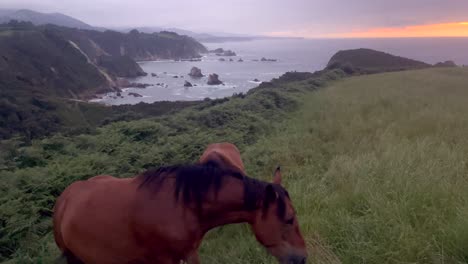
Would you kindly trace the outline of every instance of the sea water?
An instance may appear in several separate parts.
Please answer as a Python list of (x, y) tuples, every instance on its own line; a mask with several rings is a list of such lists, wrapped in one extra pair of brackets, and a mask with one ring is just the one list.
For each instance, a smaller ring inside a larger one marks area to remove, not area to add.
[[(269, 81), (289, 71), (304, 71), (311, 72), (323, 69), (333, 55), (340, 50), (359, 48), (369, 48), (390, 53), (396, 55), (423, 61), (431, 64), (442, 61), (452, 60), (461, 65), (468, 64), (468, 38), (409, 38), (407, 39), (322, 39), (318, 40), (298, 39), (262, 39), (250, 41), (217, 43), (204, 43), (209, 50), (217, 48), (230, 49), (238, 54), (234, 57), (222, 57), (211, 54), (205, 54), (201, 61), (148, 61), (139, 63), (148, 76), (128, 80), (131, 82), (151, 84), (155, 85), (143, 89), (137, 88), (125, 88), (120, 97), (113, 93), (107, 94), (102, 99), (94, 100), (102, 103), (115, 105), (122, 104), (135, 104), (141, 102), (201, 100), (205, 98), (220, 98), (230, 96), (236, 93), (244, 93), (253, 88), (263, 81)], [(217, 73), (224, 85), (207, 86), (207, 75)], [(193, 66), (200, 68), (205, 77), (199, 78), (193, 78), (187, 75)], [(191, 82), (192, 87), (184, 87), (185, 81)], [(143, 97), (134, 97), (128, 93), (137, 93)], [(276, 61), (261, 61), (262, 58), (278, 60)], [(220, 57), (226, 61), (219, 61)], [(152, 73), (158, 75), (153, 78)], [(240, 58), (244, 62), (239, 62)]]

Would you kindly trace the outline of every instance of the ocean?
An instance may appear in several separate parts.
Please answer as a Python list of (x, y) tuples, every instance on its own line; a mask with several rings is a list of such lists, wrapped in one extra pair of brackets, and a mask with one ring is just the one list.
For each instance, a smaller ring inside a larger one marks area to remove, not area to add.
[[(111, 105), (128, 104), (135, 104), (141, 102), (201, 100), (205, 98), (220, 98), (230, 96), (236, 93), (244, 93), (253, 88), (263, 81), (268, 81), (290, 71), (304, 71), (311, 72), (323, 69), (327, 64), (329, 59), (339, 50), (359, 48), (369, 48), (433, 64), (441, 61), (452, 60), (459, 65), (468, 65), (468, 38), (410, 38), (406, 39), (322, 39), (318, 40), (300, 39), (265, 39), (240, 42), (204, 43), (209, 50), (218, 48), (229, 49), (237, 53), (236, 57), (222, 57), (227, 61), (219, 61), (220, 57), (213, 54), (206, 54), (201, 61), (156, 61), (140, 62), (141, 66), (148, 76), (128, 80), (131, 82), (151, 84), (155, 85), (143, 89), (139, 88), (125, 88), (120, 97), (113, 93), (107, 94), (101, 99), (97, 99), (93, 101)], [(207, 85), (207, 75), (216, 73), (224, 84), (213, 86)], [(199, 79), (191, 78), (188, 74), (193, 66), (200, 68), (205, 77)], [(190, 82), (194, 87), (184, 87), (185, 81)], [(143, 97), (134, 97), (128, 93), (137, 93)], [(278, 61), (261, 61), (261, 58), (273, 59)], [(157, 74), (154, 78), (151, 73)], [(240, 58), (244, 62), (239, 62)]]

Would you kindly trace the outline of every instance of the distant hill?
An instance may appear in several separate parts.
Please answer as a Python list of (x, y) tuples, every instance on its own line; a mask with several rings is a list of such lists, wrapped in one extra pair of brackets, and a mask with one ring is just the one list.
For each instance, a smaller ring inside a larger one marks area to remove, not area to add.
[(91, 29), (95, 30), (98, 29), (81, 21), (72, 17), (59, 13), (43, 13), (25, 9), (17, 10), (4, 10), (0, 10), (0, 23), (6, 23), (12, 20), (30, 22), (36, 25), (41, 25), (52, 24), (67, 27), (83, 29)]
[(148, 109), (133, 109), (115, 112), (103, 107), (77, 102), (79, 100), (93, 97), (96, 93), (100, 93), (119, 90), (120, 77), (135, 77), (145, 74), (135, 60), (162, 58), (189, 58), (199, 56), (199, 52), (206, 50), (203, 45), (188, 37), (166, 32), (155, 34), (146, 34), (133, 31), (127, 34), (109, 31), (103, 32), (62, 27), (52, 25), (36, 26), (29, 22), (13, 22), (0, 25), (0, 139), (8, 138), (18, 132), (27, 138), (36, 138), (65, 127), (82, 128), (87, 122), (88, 118), (100, 123), (104, 118), (94, 118), (105, 113), (116, 115), (115, 119), (123, 120), (127, 117), (118, 117), (118, 115), (131, 114), (128, 118), (133, 119), (143, 110), (149, 113), (169, 111), (174, 107), (179, 108), (187, 104), (174, 104), (164, 108)]
[(402, 57), (392, 55), (387, 53), (369, 49), (356, 49), (352, 50), (346, 50), (340, 51), (333, 56), (326, 67), (330, 69), (337, 68), (342, 68), (347, 72), (356, 71), (363, 73), (373, 73), (391, 71), (395, 71), (426, 68), (431, 67), (429, 64), (422, 62)]
[[(191, 37), (178, 35), (177, 33), (163, 31), (159, 33), (151, 33), (153, 34), (142, 33), (137, 30), (133, 30), (128, 33), (124, 33), (113, 31), (107, 31), (103, 32), (95, 31), (80, 31), (80, 39), (83, 36), (92, 40), (93, 47), (95, 43), (104, 50), (107, 54), (114, 56), (126, 55), (138, 61), (162, 59), (184, 59), (200, 57), (200, 53), (207, 52), (207, 49), (200, 43)], [(70, 38), (75, 38), (79, 35), (71, 32)], [(69, 31), (62, 27), (62, 31), (66, 34)]]
[(217, 43), (233, 41), (249, 41), (257, 39), (273, 38), (266, 36), (257, 36), (242, 34), (220, 33), (200, 33), (178, 28), (164, 27), (143, 27), (121, 28), (108, 28), (92, 26), (84, 22), (72, 17), (59, 13), (43, 13), (26, 9), (17, 10), (11, 9), (0, 9), (0, 24), (9, 22), (14, 20), (33, 23), (35, 25), (45, 25), (49, 24), (66, 27), (100, 31), (106, 31), (110, 29), (117, 32), (127, 33), (133, 30), (148, 34), (157, 33), (164, 31), (176, 33), (180, 35), (185, 35), (193, 38), (200, 42), (209, 43)]
[(178, 33), (176, 34), (189, 36), (195, 39), (200, 42), (205, 43), (218, 43), (232, 41), (247, 41), (254, 40), (256, 37), (244, 35), (235, 35), (219, 33), (220, 34), (200, 33), (191, 31), (183, 29), (177, 28), (152, 27), (136, 27), (134, 28), (115, 28), (115, 30), (123, 32), (129, 32), (132, 30), (137, 30), (140, 32), (151, 34), (152, 33), (164, 31)]
[(178, 59), (198, 57), (200, 52), (205, 52), (206, 48), (192, 38), (168, 32), (149, 34), (140, 33), (135, 30), (127, 34), (110, 31), (101, 32), (97, 31), (76, 29), (51, 25), (37, 26), (23, 22), (13, 22), (0, 27), (0, 73), (3, 77), (1, 81), (10, 80), (14, 82), (26, 83), (34, 87), (42, 87), (57, 95), (72, 98), (79, 98), (88, 97), (100, 91), (108, 91), (117, 86), (115, 82), (117, 77), (135, 77), (145, 74), (135, 60), (172, 59)]
[(26, 22), (0, 27), (0, 81), (1, 85), (0, 90), (7, 89), (25, 90), (32, 92), (44, 92), (50, 95), (60, 96), (70, 98), (81, 98), (97, 92), (111, 90), (110, 77), (98, 69), (82, 52), (79, 47), (75, 45), (68, 39), (62, 37), (59, 31), (46, 27), (36, 27)]
[(237, 34), (227, 33), (220, 33), (222, 32), (214, 33), (200, 33), (188, 30), (177, 28), (151, 27), (137, 27), (133, 28), (115, 28), (114, 30), (127, 33), (133, 30), (137, 30), (144, 33), (149, 33), (149, 34), (163, 31), (174, 32), (180, 35), (184, 35), (189, 36), (195, 39), (200, 42), (205, 43), (219, 43), (228, 42), (249, 41), (261, 39), (303, 39), (295, 37), (293, 38), (279, 37), (275, 37), (256, 35)]

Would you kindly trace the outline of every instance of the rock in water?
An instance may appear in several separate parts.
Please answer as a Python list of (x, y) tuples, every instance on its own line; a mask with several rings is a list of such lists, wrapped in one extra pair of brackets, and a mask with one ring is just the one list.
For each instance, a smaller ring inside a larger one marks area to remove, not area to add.
[(139, 97), (143, 97), (143, 96), (137, 93), (130, 92), (129, 94), (130, 96)]
[(186, 81), (185, 80), (184, 87), (192, 87), (193, 86), (190, 82)]
[(276, 59), (268, 59), (264, 57), (262, 57), (260, 61), (265, 62), (275, 62), (278, 60)]
[(154, 77), (158, 77), (157, 74), (153, 73), (151, 73), (151, 76)]
[(137, 83), (131, 83), (129, 87), (138, 88), (139, 88), (143, 89), (151, 86), (155, 86), (153, 84)]
[(218, 50), (218, 49), (214, 51), (219, 51), (221, 52), (217, 52), (216, 55), (219, 56), (237, 56), (237, 54), (231, 50), (224, 50), (222, 49)]
[(209, 75), (207, 84), (210, 85), (218, 85), (223, 84), (223, 82), (219, 80), (219, 76), (215, 73)]
[(224, 49), (220, 48), (218, 48), (214, 50), (211, 50), (208, 52), (213, 53), (224, 53)]
[(224, 52), (223, 55), (226, 56), (236, 56), (236, 53), (230, 50), (228, 50)]
[(200, 78), (204, 76), (202, 73), (201, 69), (200, 69), (196, 67), (192, 67), (192, 68), (189, 74), (188, 75), (195, 78)]

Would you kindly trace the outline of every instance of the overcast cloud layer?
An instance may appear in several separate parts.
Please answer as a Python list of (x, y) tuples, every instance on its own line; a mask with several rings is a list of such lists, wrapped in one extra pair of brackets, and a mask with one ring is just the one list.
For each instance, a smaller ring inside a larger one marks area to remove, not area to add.
[(224, 32), (258, 34), (278, 32), (303, 34), (309, 36), (322, 36), (328, 34), (346, 33), (355, 30), (367, 30), (373, 28), (456, 22), (468, 21), (468, 0), (287, 0), (169, 0), (165, 1), (155, 0), (0, 0), (0, 8), (26, 8), (44, 12), (60, 12), (77, 18), (89, 24), (96, 26), (151, 26), (178, 27), (203, 32)]

